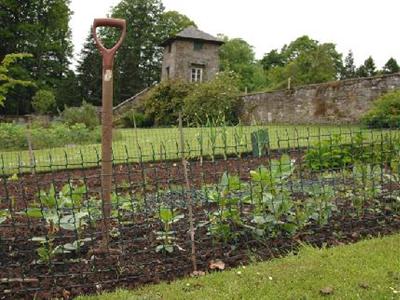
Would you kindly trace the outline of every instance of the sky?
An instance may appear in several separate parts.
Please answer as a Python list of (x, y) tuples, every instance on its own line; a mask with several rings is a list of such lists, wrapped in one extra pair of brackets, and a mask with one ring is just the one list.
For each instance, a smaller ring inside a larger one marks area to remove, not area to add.
[[(374, 59), (376, 64), (380, 69), (390, 57), (395, 57), (400, 64), (400, 33), (399, 18), (400, 0), (249, 0), (162, 0), (166, 10), (174, 10), (186, 15), (196, 23), (199, 29), (214, 35), (221, 33), (233, 38), (242, 38), (253, 46), (257, 58), (261, 58), (266, 53), (273, 49), (280, 49), (284, 44), (288, 44), (299, 36), (306, 35), (321, 42), (334, 42), (337, 46), (337, 50), (346, 55), (351, 48), (354, 54), (356, 65), (361, 64), (370, 54)], [(117, 5), (120, 0), (71, 0), (71, 8), (74, 14), (71, 20), (72, 35), (75, 51), (74, 61), (76, 61), (94, 18), (107, 16), (111, 7)]]

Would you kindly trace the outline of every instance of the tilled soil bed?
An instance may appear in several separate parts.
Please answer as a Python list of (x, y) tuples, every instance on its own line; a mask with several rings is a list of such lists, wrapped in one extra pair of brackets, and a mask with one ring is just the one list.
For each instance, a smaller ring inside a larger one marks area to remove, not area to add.
[[(119, 226), (120, 235), (110, 241), (110, 253), (96, 253), (90, 250), (99, 248), (101, 239), (99, 231), (95, 229), (85, 230), (85, 236), (92, 237), (92, 242), (86, 244), (78, 252), (58, 256), (48, 264), (39, 263), (35, 244), (26, 239), (32, 236), (31, 230), (34, 225), (18, 228), (18, 237), (13, 240), (6, 239), (1, 242), (0, 271), (0, 299), (32, 299), (67, 298), (83, 294), (89, 294), (117, 288), (133, 288), (149, 283), (157, 283), (163, 280), (171, 281), (177, 278), (190, 275), (193, 271), (190, 256), (191, 245), (187, 234), (189, 228), (187, 222), (179, 222), (174, 228), (177, 233), (177, 248), (171, 253), (156, 253), (155, 248), (159, 244), (154, 233), (161, 228), (159, 223), (153, 221)], [(317, 246), (325, 245), (330, 246), (355, 242), (363, 238), (400, 232), (400, 215), (382, 214), (366, 214), (361, 218), (337, 215), (326, 226), (311, 225), (298, 232), (293, 236), (281, 235), (274, 238), (256, 239), (249, 233), (230, 243), (217, 242), (208, 236), (205, 229), (195, 231), (197, 269), (208, 273), (210, 261), (222, 260), (228, 268), (248, 263), (250, 259), (256, 258), (262, 260), (278, 257), (295, 250), (301, 242)], [(58, 233), (64, 242), (72, 239), (71, 233)], [(201, 213), (196, 213), (196, 220), (202, 220)], [(6, 235), (6, 229), (1, 227), (2, 236)], [(38, 224), (36, 230), (44, 230)]]

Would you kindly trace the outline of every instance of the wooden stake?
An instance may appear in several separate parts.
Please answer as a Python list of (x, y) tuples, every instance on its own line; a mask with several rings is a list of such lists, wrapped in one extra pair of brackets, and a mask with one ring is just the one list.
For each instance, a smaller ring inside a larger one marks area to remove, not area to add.
[(35, 174), (34, 162), (35, 163), (34, 159), (32, 143), (31, 128), (31, 121), (30, 117), (29, 117), (27, 129), (27, 138), (29, 153), (30, 163), (32, 176), (33, 175)]
[(179, 124), (180, 140), (181, 148), (182, 162), (183, 168), (186, 187), (185, 192), (186, 199), (188, 204), (189, 216), (189, 229), (191, 244), (191, 260), (192, 264), (193, 272), (197, 272), (196, 254), (195, 241), (195, 235), (193, 215), (192, 198), (190, 194), (190, 183), (188, 173), (188, 163), (185, 157), (185, 153), (184, 136), (182, 122), (182, 113), (179, 113)]

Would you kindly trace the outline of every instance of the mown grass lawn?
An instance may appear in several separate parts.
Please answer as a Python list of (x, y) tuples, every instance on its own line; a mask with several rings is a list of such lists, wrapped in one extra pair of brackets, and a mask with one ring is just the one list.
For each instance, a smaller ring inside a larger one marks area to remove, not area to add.
[(158, 285), (148, 286), (135, 291), (126, 291), (122, 290), (97, 296), (77, 298), (81, 300), (161, 299), (313, 299), (400, 299), (400, 234), (391, 236), (362, 241), (356, 244), (343, 246), (327, 249), (317, 249), (305, 246), (301, 249), (298, 255), (290, 255), (286, 257), (218, 273), (210, 274), (202, 277), (183, 279), (170, 284), (164, 283)]
[[(217, 128), (217, 136), (215, 146), (215, 154), (243, 152), (251, 151), (251, 133), (261, 128), (268, 129), (271, 149), (282, 148), (293, 148), (312, 145), (319, 141), (331, 138), (332, 134), (343, 134), (345, 142), (351, 139), (349, 132), (361, 131), (360, 127), (354, 126), (305, 126), (283, 125), (269, 125), (263, 126), (226, 127), (226, 143), (223, 142), (223, 128)], [(115, 163), (146, 161), (169, 159), (177, 159), (180, 149), (179, 145), (180, 137), (178, 128), (157, 128), (155, 129), (120, 129), (116, 131), (120, 138), (112, 144)], [(36, 171), (49, 171), (70, 168), (91, 167), (99, 164), (101, 157), (101, 148), (99, 143), (90, 145), (67, 145), (60, 148), (33, 150)], [(211, 129), (207, 128), (185, 128), (184, 133), (187, 156), (192, 158), (212, 154), (212, 146), (210, 142)], [(33, 171), (29, 151), (12, 151), (4, 152), (0, 150), (0, 174), (10, 174)], [(368, 136), (379, 136), (380, 132), (363, 131)]]

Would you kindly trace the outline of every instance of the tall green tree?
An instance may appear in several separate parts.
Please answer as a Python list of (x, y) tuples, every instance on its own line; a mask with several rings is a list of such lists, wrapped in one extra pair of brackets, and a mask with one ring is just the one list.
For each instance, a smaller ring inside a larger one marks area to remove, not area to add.
[(371, 56), (369, 56), (364, 62), (357, 70), (357, 76), (360, 77), (368, 77), (375, 76), (377, 73), (375, 62)]
[(9, 91), (17, 86), (29, 87), (35, 85), (31, 81), (13, 78), (9, 75), (9, 71), (10, 67), (14, 64), (20, 59), (32, 57), (32, 55), (30, 54), (18, 53), (20, 54), (7, 54), (1, 62), (0, 67), (0, 106), (4, 106), (4, 102)]
[(81, 105), (82, 101), (79, 83), (78, 79), (74, 71), (68, 70), (64, 75), (62, 79), (57, 86), (57, 90), (55, 92), (56, 99), (58, 99), (57, 105), (59, 110), (61, 110), (67, 106), (76, 106)]
[(310, 53), (317, 49), (319, 42), (316, 40), (311, 39), (311, 38), (306, 35), (304, 35), (291, 42), (289, 45), (284, 45), (281, 51), (287, 62), (293, 61), (295, 60), (300, 56), (305, 54), (306, 53)]
[(125, 19), (127, 22), (127, 36), (122, 46), (119, 51), (116, 62), (116, 68), (119, 72), (121, 84), (116, 86), (119, 90), (117, 93), (119, 100), (129, 98), (146, 87), (151, 85), (158, 80), (160, 71), (161, 49), (159, 46), (163, 37), (159, 27), (157, 25), (161, 23), (161, 18), (164, 8), (160, 0), (123, 0), (112, 9), (112, 17)]
[(90, 30), (82, 49), (80, 54), (80, 58), (78, 62), (77, 71), (77, 77), (79, 84), (79, 88), (81, 96), (81, 99), (96, 106), (101, 106), (101, 102), (102, 96), (101, 92), (102, 80), (102, 59), (100, 54), (96, 46), (91, 30)]
[(255, 59), (255, 54), (252, 46), (248, 44), (245, 40), (238, 38), (229, 39), (228, 37), (219, 35), (221, 39), (224, 40), (224, 44), (220, 48), (219, 54), (220, 60), (220, 67), (221, 71), (234, 71), (239, 77), (239, 87), (242, 91), (246, 90), (251, 91), (258, 89), (263, 83), (265, 76), (261, 64), (258, 64)]
[(391, 74), (396, 73), (400, 71), (400, 68), (397, 62), (394, 58), (391, 57), (385, 64), (383, 68), (383, 73), (386, 74)]
[(280, 53), (275, 51), (274, 56), (279, 58), (278, 63), (269, 65), (267, 75), (270, 89), (286, 88), (290, 78), (291, 86), (303, 85), (305, 84), (318, 83), (335, 80), (339, 77), (340, 72), (343, 68), (342, 63), (342, 58), (341, 54), (337, 52), (335, 45), (331, 43), (321, 43), (306, 36), (302, 36), (282, 48)]
[(194, 21), (193, 21), (186, 16), (176, 11), (167, 11), (163, 13), (162, 13), (159, 26), (161, 32), (164, 36), (160, 39), (165, 40), (175, 35), (184, 29), (190, 26), (194, 26), (197, 27), (197, 26)]
[[(4, 58), (7, 53), (31, 53), (33, 58), (23, 62), (23, 67), (19, 66), (16, 70), (11, 69), (10, 72), (28, 72), (30, 77), (34, 80), (39, 88), (49, 88), (57, 90), (60, 83), (69, 69), (69, 65), (72, 54), (71, 32), (68, 23), (72, 13), (69, 8), (70, 0), (0, 0), (0, 22), (1, 26), (0, 31), (0, 59)], [(10, 93), (7, 98), (5, 112), (12, 113), (26, 113), (31, 111), (31, 106), (25, 104), (29, 103), (34, 91), (27, 94), (22, 92), (18, 94), (18, 89)], [(62, 92), (58, 94), (62, 97)]]
[(343, 68), (341, 72), (341, 79), (346, 79), (355, 78), (356, 76), (356, 67), (354, 63), (354, 56), (352, 51), (350, 50), (345, 58)]
[[(112, 17), (125, 19), (127, 23), (127, 33), (126, 38), (118, 52), (115, 63), (114, 106), (160, 80), (163, 49), (160, 45), (163, 41), (189, 26), (195, 24), (186, 16), (174, 11), (165, 12), (161, 0), (123, 0), (111, 10)], [(81, 58), (78, 65), (78, 77), (83, 99), (99, 106), (101, 98), (101, 59), (90, 33), (81, 53)], [(98, 33), (106, 43), (112, 44), (119, 38), (119, 32), (104, 30)]]
[(260, 61), (261, 64), (264, 70), (269, 70), (274, 67), (283, 66), (285, 65), (286, 61), (286, 60), (285, 56), (276, 49), (274, 49), (267, 53), (266, 53)]

